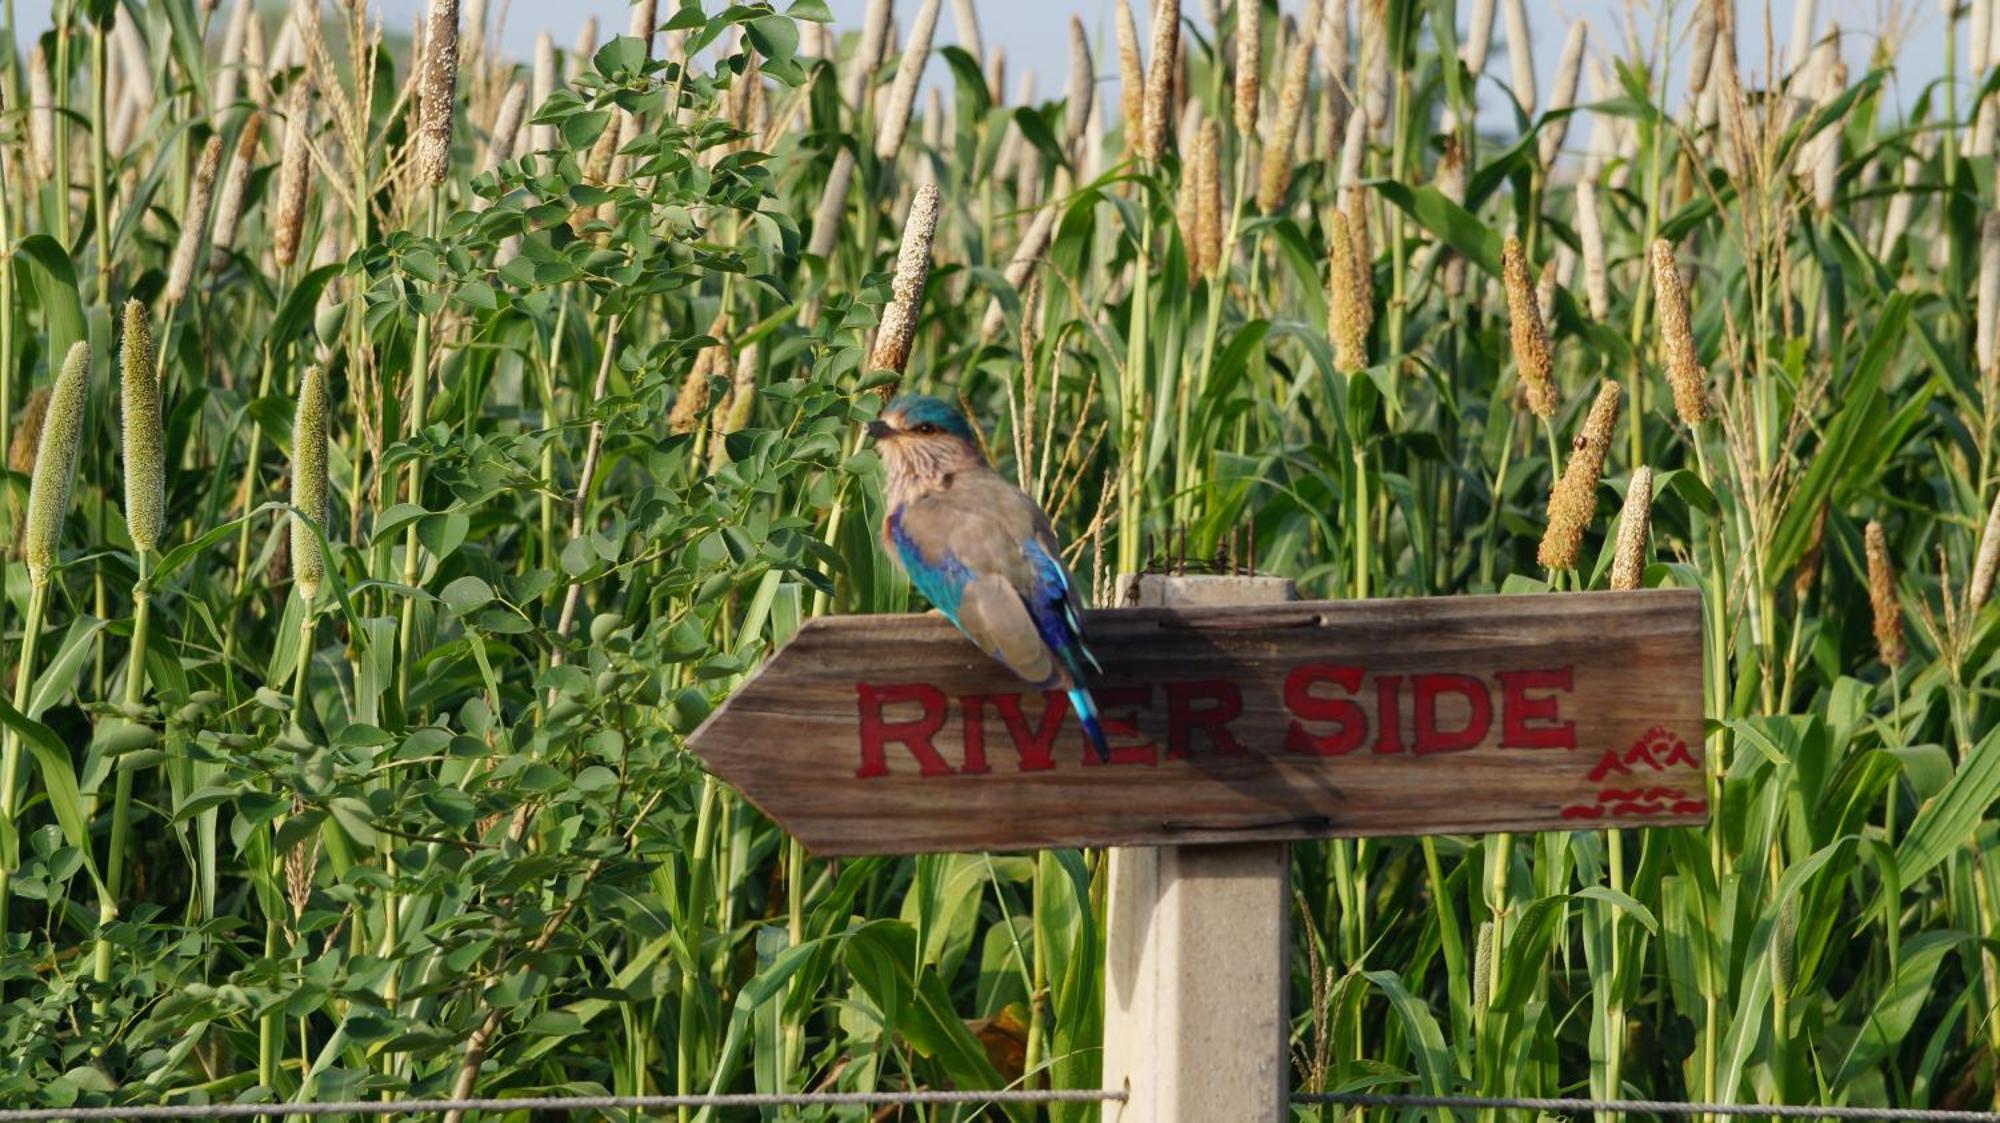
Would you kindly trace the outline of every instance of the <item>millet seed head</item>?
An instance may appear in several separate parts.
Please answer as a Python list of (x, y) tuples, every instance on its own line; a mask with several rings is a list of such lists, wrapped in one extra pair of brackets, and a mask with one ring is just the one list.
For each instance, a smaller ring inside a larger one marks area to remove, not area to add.
[(1616, 549), (1610, 575), (1610, 587), (1615, 590), (1635, 590), (1642, 587), (1649, 533), (1654, 476), (1651, 467), (1639, 467), (1632, 474), (1619, 524)]
[(1864, 534), (1869, 596), (1872, 616), (1872, 628), (1879, 656), (1885, 666), (1894, 667), (1900, 665), (1906, 654), (1901, 610), (1895, 589), (1895, 577), (1883, 527), (1878, 521), (1870, 520)]
[(1554, 415), (1557, 399), (1553, 378), (1553, 361), (1536, 296), (1535, 285), (1523, 248), (1518, 238), (1510, 236), (1503, 247), (1503, 284), (1509, 311), (1510, 339), (1514, 361), (1531, 411), (1544, 420)]
[(32, 470), (24, 540), (24, 556), (33, 584), (45, 584), (56, 562), (71, 492), (87, 403), (90, 354), (89, 344), (79, 341), (71, 346), (50, 395)]
[(290, 549), (294, 576), (301, 598), (309, 604), (315, 601), (326, 574), (326, 561), (310, 519), (324, 525), (328, 506), (328, 394), (324, 369), (316, 364), (307, 368), (301, 379), (295, 410), (293, 435), (291, 501), (296, 510), (291, 519)]
[(1621, 407), (1621, 387), (1616, 381), (1604, 381), (1582, 428), (1574, 440), (1571, 454), (1548, 503), (1548, 525), (1538, 549), (1538, 563), (1550, 570), (1576, 568), (1584, 536), (1595, 516), (1598, 487)]
[(1697, 358), (1688, 302), (1671, 245), (1663, 239), (1657, 239), (1651, 247), (1657, 316), (1666, 366), (1666, 376), (1672, 391), (1677, 413), (1683, 422), (1692, 428), (1707, 420), (1706, 375)]
[(164, 520), (164, 460), (160, 384), (157, 376), (148, 309), (140, 302), (132, 299), (124, 308), (120, 361), (125, 513), (128, 531), (135, 547), (144, 553), (156, 548)]

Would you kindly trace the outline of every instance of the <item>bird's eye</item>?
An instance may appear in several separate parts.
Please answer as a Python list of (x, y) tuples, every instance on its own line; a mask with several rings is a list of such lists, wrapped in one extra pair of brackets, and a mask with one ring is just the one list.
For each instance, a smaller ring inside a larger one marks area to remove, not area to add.
[(938, 432), (938, 428), (934, 423), (924, 422), (916, 426), (914, 431), (921, 435), (932, 435)]

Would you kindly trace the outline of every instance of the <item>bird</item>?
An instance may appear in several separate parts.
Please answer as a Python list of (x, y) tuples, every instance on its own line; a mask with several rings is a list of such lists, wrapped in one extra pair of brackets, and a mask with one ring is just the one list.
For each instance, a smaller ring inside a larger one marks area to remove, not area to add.
[(882, 527), (883, 544), (920, 593), (986, 654), (1038, 689), (1064, 689), (1098, 761), (1111, 757), (1084, 670), (1103, 671), (1086, 645), (1079, 597), (1046, 514), (1029, 496), (994, 470), (979, 446), (970, 422), (956, 406), (935, 397), (911, 394), (893, 399), (865, 428), (885, 465), (887, 510)]

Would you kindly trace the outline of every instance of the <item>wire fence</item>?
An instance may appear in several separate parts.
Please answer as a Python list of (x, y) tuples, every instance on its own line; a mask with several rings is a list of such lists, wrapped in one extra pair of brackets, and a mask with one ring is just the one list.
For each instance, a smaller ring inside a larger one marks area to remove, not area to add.
[(1683, 1118), (1710, 1116), (1763, 1119), (1872, 1120), (1918, 1123), (2000, 1123), (2000, 1112), (1912, 1108), (1793, 1105), (1753, 1105), (1651, 1100), (1478, 1096), (1442, 1096), (1359, 1093), (1302, 1093), (1293, 1095), (1293, 1103), (1364, 1107), (1493, 1109), (1547, 1112), (1610, 1112)]
[[(1025, 1105), (1127, 1102), (1126, 1092), (1105, 1090), (1046, 1090), (970, 1091), (911, 1091), (625, 1096), (567, 1096), (351, 1101), (270, 1104), (198, 1104), (16, 1109), (0, 1109), (0, 1123), (49, 1123), (97, 1120), (257, 1119), (291, 1116), (430, 1115), (448, 1112), (585, 1111), (661, 1112), (686, 1108), (745, 1108), (920, 1105), (943, 1106)], [(1710, 1117), (1896, 1121), (1900, 1123), (2000, 1123), (2000, 1112), (1935, 1109), (1796, 1105), (1753, 1105), (1651, 1100), (1348, 1093), (1298, 1093), (1291, 1097), (1294, 1104), (1363, 1107), (1593, 1113), (1608, 1112), (1681, 1118)]]
[(0, 1123), (32, 1123), (97, 1120), (259, 1119), (292, 1116), (379, 1115), (426, 1115), (457, 1111), (467, 1112), (540, 1110), (573, 1112), (615, 1110), (653, 1112), (689, 1108), (930, 1105), (987, 1105), (1125, 1102), (1126, 1093), (1106, 1090), (1031, 1090), (979, 1091), (942, 1090), (776, 1094), (697, 1094), (693, 1095), (505, 1097), (244, 1104), (173, 1105), (0, 1109)]

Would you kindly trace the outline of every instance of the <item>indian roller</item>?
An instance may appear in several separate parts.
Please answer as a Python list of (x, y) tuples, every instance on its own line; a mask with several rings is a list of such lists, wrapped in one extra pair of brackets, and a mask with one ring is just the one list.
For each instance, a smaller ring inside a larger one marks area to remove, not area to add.
[(1085, 681), (1084, 666), (1102, 672), (1085, 643), (1079, 600), (1048, 519), (1034, 501), (990, 467), (965, 416), (955, 406), (934, 397), (907, 394), (892, 401), (867, 428), (885, 463), (887, 512), (882, 530), (884, 544), (920, 593), (988, 655), (1039, 689), (1064, 689), (1098, 760), (1110, 758), (1097, 708)]

